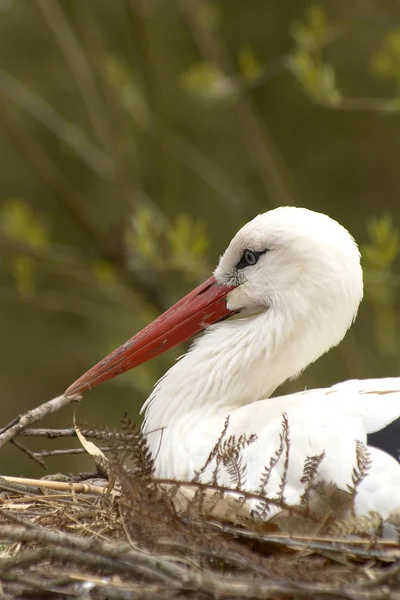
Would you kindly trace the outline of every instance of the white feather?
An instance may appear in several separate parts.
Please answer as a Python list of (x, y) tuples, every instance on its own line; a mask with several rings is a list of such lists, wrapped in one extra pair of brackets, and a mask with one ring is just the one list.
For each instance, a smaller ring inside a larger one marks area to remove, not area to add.
[[(356, 440), (366, 443), (368, 433), (378, 431), (400, 416), (400, 378), (344, 382), (330, 388), (307, 391), (282, 397), (270, 398), (275, 389), (287, 379), (299, 375), (304, 368), (341, 341), (354, 320), (363, 294), (362, 273), (358, 248), (349, 233), (335, 221), (324, 215), (300, 208), (284, 207), (258, 216), (239, 231), (220, 260), (214, 275), (219, 283), (238, 285), (227, 297), (228, 307), (235, 310), (258, 310), (256, 315), (220, 323), (209, 328), (192, 346), (189, 352), (176, 363), (158, 383), (145, 405), (144, 431), (151, 432), (148, 437), (155, 461), (157, 476), (190, 480), (203, 465), (222, 431), (226, 417), (230, 418), (228, 434), (257, 434), (257, 441), (244, 450), (243, 457), (247, 467), (246, 489), (256, 491), (264, 467), (278, 449), (283, 413), (289, 418), (290, 446), (288, 480), (285, 493), (287, 503), (296, 504), (304, 490), (300, 481), (305, 458), (326, 451), (319, 470), (320, 479), (333, 482), (347, 490), (356, 461)], [(357, 495), (356, 509), (359, 514), (376, 509), (385, 516), (400, 506), (400, 464), (381, 450), (371, 449), (372, 466)], [(255, 265), (239, 271), (235, 268), (244, 250), (267, 251)], [(273, 470), (265, 493), (272, 497), (278, 493), (284, 462), (282, 458)], [(229, 483), (228, 474), (222, 470), (219, 475), (221, 484)], [(207, 481), (209, 472), (202, 477)]]

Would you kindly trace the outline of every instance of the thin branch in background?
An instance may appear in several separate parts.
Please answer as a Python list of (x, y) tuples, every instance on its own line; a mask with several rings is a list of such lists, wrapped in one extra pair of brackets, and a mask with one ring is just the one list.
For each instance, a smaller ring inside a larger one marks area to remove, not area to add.
[(109, 313), (106, 307), (100, 305), (94, 301), (88, 301), (79, 296), (57, 292), (38, 292), (26, 298), (11, 288), (5, 286), (0, 288), (0, 303), (12, 305), (18, 303), (29, 304), (46, 311), (57, 312), (74, 315), (97, 324), (102, 323), (103, 325), (106, 319), (114, 323), (117, 311), (115, 308)]
[[(176, 158), (227, 202), (230, 210), (235, 209), (239, 214), (243, 215), (243, 208), (252, 205), (254, 201), (251, 191), (232, 179), (223, 169), (208, 156), (191, 143), (180, 134), (173, 130), (166, 124), (161, 122), (159, 117), (146, 105), (146, 119), (136, 113), (131, 104), (127, 102), (123, 95), (115, 93), (115, 88), (105, 75), (104, 71), (99, 69), (99, 73), (111, 93), (114, 103), (124, 110), (134, 122), (136, 127), (150, 136)], [(96, 55), (105, 56), (106, 52), (102, 45), (101, 34), (93, 29), (94, 22), (93, 15), (90, 15), (90, 22), (92, 33), (92, 38), (96, 38)], [(84, 6), (80, 4), (80, 15)], [(85, 26), (89, 19), (85, 18)]]
[(400, 111), (400, 107), (398, 98), (364, 98), (361, 97), (357, 98), (343, 98), (339, 106), (330, 106), (330, 108), (354, 111), (369, 111), (387, 114), (393, 113), (397, 113)]
[(216, 36), (214, 30), (205, 28), (198, 16), (201, 3), (197, 0), (177, 0), (178, 7), (183, 15), (201, 52), (206, 59), (217, 65), (229, 79), (234, 87), (238, 101), (237, 106), (239, 117), (243, 128), (247, 149), (261, 180), (264, 184), (273, 205), (278, 206), (286, 204), (291, 205), (300, 204), (296, 199), (295, 188), (285, 164), (275, 145), (264, 120), (262, 120), (245, 88), (238, 83), (238, 78), (227, 51), (220, 39)]
[[(147, 113), (147, 123), (143, 120), (139, 121), (136, 115), (126, 106), (124, 106), (136, 124), (142, 128), (145, 132), (153, 138), (198, 177), (202, 180), (221, 197), (227, 201), (230, 209), (234, 208), (242, 213), (244, 207), (251, 205), (255, 201), (251, 191), (229, 177), (218, 164), (192, 144), (181, 135), (175, 131), (161, 124), (157, 116), (148, 110)], [(165, 130), (165, 136), (161, 137), (159, 135), (162, 128)]]
[(82, 47), (62, 8), (61, 2), (49, 2), (46, 0), (36, 0), (39, 7), (45, 17), (52, 32), (68, 64), (82, 97), (86, 103), (88, 115), (92, 123), (93, 127), (103, 146), (108, 148), (107, 119), (96, 85), (92, 72), (90, 64)]
[[(127, 317), (131, 317), (132, 307), (132, 301), (135, 297), (140, 298), (140, 292), (136, 295), (133, 290), (125, 289), (122, 285), (118, 287), (118, 292), (114, 288), (100, 285), (93, 273), (93, 266), (91, 257), (88, 257), (74, 248), (51, 243), (42, 248), (37, 248), (24, 242), (4, 236), (0, 238), (0, 250), (14, 254), (27, 256), (47, 266), (57, 270), (57, 274), (62, 270), (70, 277), (80, 284), (89, 284), (92, 294), (96, 291), (96, 303), (97, 309), (101, 308), (101, 304), (98, 299), (112, 303), (110, 307), (104, 305), (105, 309), (109, 308), (126, 312)], [(49, 297), (57, 298), (57, 294), (49, 292)], [(71, 295), (68, 301), (73, 300), (74, 296)], [(83, 303), (88, 302), (81, 298), (75, 297), (81, 299)]]
[(53, 107), (39, 97), (22, 83), (4, 71), (0, 69), (0, 94), (16, 105), (24, 112), (28, 114), (50, 131), (65, 144), (70, 147), (79, 158), (98, 175), (103, 179), (109, 180), (113, 178), (114, 168), (111, 159), (105, 153), (89, 140), (82, 130), (59, 114)]
[[(115, 254), (108, 246), (107, 238), (94, 223), (92, 216), (88, 214), (85, 208), (86, 202), (79, 192), (66, 179), (58, 169), (54, 162), (45, 155), (41, 146), (23, 130), (23, 136), (20, 127), (13, 127), (12, 132), (17, 134), (20, 147), (32, 162), (38, 171), (57, 193), (68, 210), (90, 236), (92, 240), (92, 246), (96, 253), (93, 258), (99, 258), (111, 263), (117, 272), (128, 291), (134, 290), (135, 296), (141, 300), (150, 304), (160, 312), (164, 311), (167, 306), (158, 286), (146, 278), (146, 272), (138, 273), (129, 267), (125, 256), (119, 253)], [(131, 310), (131, 300), (125, 304)], [(73, 276), (79, 276), (78, 270)], [(103, 289), (102, 294), (107, 293)], [(68, 308), (65, 312), (71, 312)], [(9, 123), (6, 125), (10, 128)]]
[[(131, 212), (135, 196), (135, 184), (132, 180), (132, 165), (121, 141), (120, 124), (121, 111), (119, 105), (117, 111), (114, 110), (115, 104), (114, 98), (110, 99), (109, 88), (102, 85), (102, 77), (99, 77), (99, 85), (96, 85), (94, 72), (98, 64), (102, 65), (102, 57), (106, 55), (106, 50), (102, 49), (104, 30), (96, 31), (96, 13), (87, 9), (86, 3), (76, 3), (70, 6), (69, 18), (75, 22), (73, 28), (62, 10), (62, 4), (57, 2), (57, 10), (48, 10), (47, 0), (38, 0), (47, 17), (54, 34), (64, 54), (86, 103), (87, 109), (93, 119), (96, 112), (96, 127), (101, 130), (101, 137), (114, 166), (113, 182), (108, 191), (110, 198), (114, 205), (114, 220), (110, 233), (106, 238), (107, 253), (117, 264), (125, 264), (127, 215)], [(83, 42), (77, 38), (79, 33)]]
[(11, 110), (7, 110), (7, 118), (3, 121), (2, 126), (5, 127), (10, 138), (17, 143), (19, 149), (32, 165), (35, 170), (44, 181), (56, 194), (65, 209), (74, 219), (77, 223), (94, 243), (96, 246), (103, 237), (100, 227), (96, 222), (95, 215), (88, 212), (87, 205), (87, 200), (78, 187), (74, 185), (73, 181), (67, 178), (54, 160), (46, 154), (43, 144), (39, 143), (35, 136), (30, 134), (29, 128), (21, 127), (21, 123), (15, 116)]

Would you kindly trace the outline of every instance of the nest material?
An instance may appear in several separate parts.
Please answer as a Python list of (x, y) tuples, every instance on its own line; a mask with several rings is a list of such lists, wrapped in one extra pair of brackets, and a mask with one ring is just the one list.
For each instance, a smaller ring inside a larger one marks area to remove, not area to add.
[[(347, 494), (334, 487), (314, 484), (321, 457), (311, 457), (305, 467), (305, 494), (299, 508), (284, 505), (284, 481), (282, 485), (282, 498), (270, 502), (281, 507), (280, 514), (266, 522), (260, 517), (270, 503), (266, 496), (239, 492), (237, 484), (228, 490), (213, 482), (202, 484), (197, 476), (191, 483), (154, 480), (152, 462), (145, 440), (126, 419), (120, 431), (113, 432), (90, 428), (91, 436), (109, 445), (112, 453), (108, 460), (99, 452), (93, 451), (98, 468), (107, 474), (107, 480), (82, 482), (66, 477), (59, 483), (55, 477), (34, 481), (22, 480), (18, 483), (0, 479), (0, 579), (2, 598), (152, 599), (189, 598), (193, 600), (263, 598), (327, 598), (361, 600), (400, 599), (400, 546), (397, 539), (383, 539), (382, 534), (386, 525), (376, 513), (363, 518), (347, 517), (365, 461), (363, 449), (359, 447), (360, 461), (353, 478), (353, 487)], [(223, 433), (208, 459), (226, 464), (236, 479), (245, 477), (245, 466), (241, 463), (240, 448), (249, 441), (223, 440)], [(249, 509), (255, 499), (262, 505), (258, 515)], [(274, 465), (274, 459), (262, 475), (264, 483)]]
[(360, 537), (353, 539), (316, 535), (296, 535), (280, 532), (276, 526), (268, 523), (245, 527), (226, 524), (188, 513), (178, 515), (168, 496), (138, 487), (136, 496), (128, 498), (104, 493), (50, 492), (46, 489), (14, 490), (12, 484), (2, 481), (0, 535), (2, 547), (0, 566), (2, 598), (108, 598), (112, 599), (161, 598), (343, 598), (362, 599), (399, 598), (400, 547), (397, 542)]

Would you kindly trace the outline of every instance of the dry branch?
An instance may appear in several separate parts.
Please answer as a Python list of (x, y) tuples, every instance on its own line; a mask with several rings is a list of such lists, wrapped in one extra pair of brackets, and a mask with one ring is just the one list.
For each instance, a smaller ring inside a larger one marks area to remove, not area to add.
[(62, 395), (44, 403), (22, 415), (17, 417), (4, 429), (0, 435), (0, 448), (2, 448), (7, 442), (11, 440), (25, 428), (37, 422), (47, 416), (57, 411), (73, 402), (81, 401), (81, 396), (68, 396)]
[[(375, 589), (372, 581), (367, 587), (360, 584), (340, 584), (285, 581), (263, 577), (226, 574), (217, 573), (209, 569), (197, 569), (177, 564), (174, 555), (161, 557), (136, 550), (124, 542), (109, 543), (96, 540), (78, 538), (69, 534), (47, 531), (21, 526), (12, 526), (2, 525), (0, 529), (0, 539), (4, 542), (23, 543), (30, 548), (0, 562), (0, 575), (3, 582), (18, 582), (45, 591), (48, 587), (48, 580), (35, 577), (33, 568), (38, 566), (46, 560), (60, 560), (65, 562), (71, 567), (79, 565), (81, 569), (98, 572), (110, 572), (129, 578), (125, 583), (125, 591), (129, 591), (128, 580), (137, 585), (138, 577), (150, 583), (153, 587), (154, 593), (160, 589), (154, 585), (163, 584), (167, 593), (173, 591), (177, 594), (189, 594), (193, 598), (207, 597), (232, 598), (269, 598), (284, 595), (290, 595), (296, 598), (330, 598), (354, 600), (379, 600), (384, 599), (399, 600), (400, 592), (387, 587)], [(68, 578), (63, 578), (58, 575), (58, 584), (68, 585)], [(114, 587), (113, 597), (118, 597), (118, 587)], [(40, 545), (40, 549), (31, 550), (32, 546)], [(103, 582), (97, 580), (100, 585), (106, 583), (103, 577)], [(19, 578), (20, 568), (24, 576)], [(29, 575), (25, 569), (29, 566)]]

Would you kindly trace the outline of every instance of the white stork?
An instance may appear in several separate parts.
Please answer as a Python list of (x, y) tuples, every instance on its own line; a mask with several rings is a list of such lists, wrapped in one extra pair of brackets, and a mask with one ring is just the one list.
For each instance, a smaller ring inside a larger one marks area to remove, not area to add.
[[(274, 398), (269, 397), (285, 380), (296, 377), (310, 364), (342, 340), (355, 318), (363, 295), (363, 277), (357, 245), (346, 229), (328, 216), (302, 208), (282, 207), (258, 216), (244, 226), (232, 240), (211, 277), (81, 377), (65, 393), (70, 395), (82, 392), (144, 362), (205, 329), (184, 356), (160, 379), (144, 406), (145, 416), (143, 425), (154, 457), (157, 477), (190, 480), (201, 469), (220, 435), (229, 415), (228, 435), (255, 434), (257, 440), (243, 449), (243, 459), (247, 466), (246, 490), (253, 491), (258, 487), (261, 473), (277, 450), (283, 414), (287, 417), (290, 430), (290, 450), (285, 497), (287, 504), (297, 504), (304, 490), (300, 480), (306, 458), (326, 451), (318, 472), (321, 480), (334, 482), (339, 488), (347, 490), (356, 460), (356, 441), (367, 442), (367, 434), (381, 430), (400, 416), (400, 378), (347, 381), (326, 389), (317, 389)], [(369, 447), (372, 466), (358, 489), (355, 511), (360, 515), (375, 509), (385, 517), (400, 506), (400, 463), (380, 449)], [(265, 492), (271, 498), (276, 497), (284, 467), (282, 458), (273, 470)], [(219, 472), (220, 485), (228, 484), (228, 475), (222, 468)], [(204, 472), (204, 480), (210, 477), (210, 472)]]

